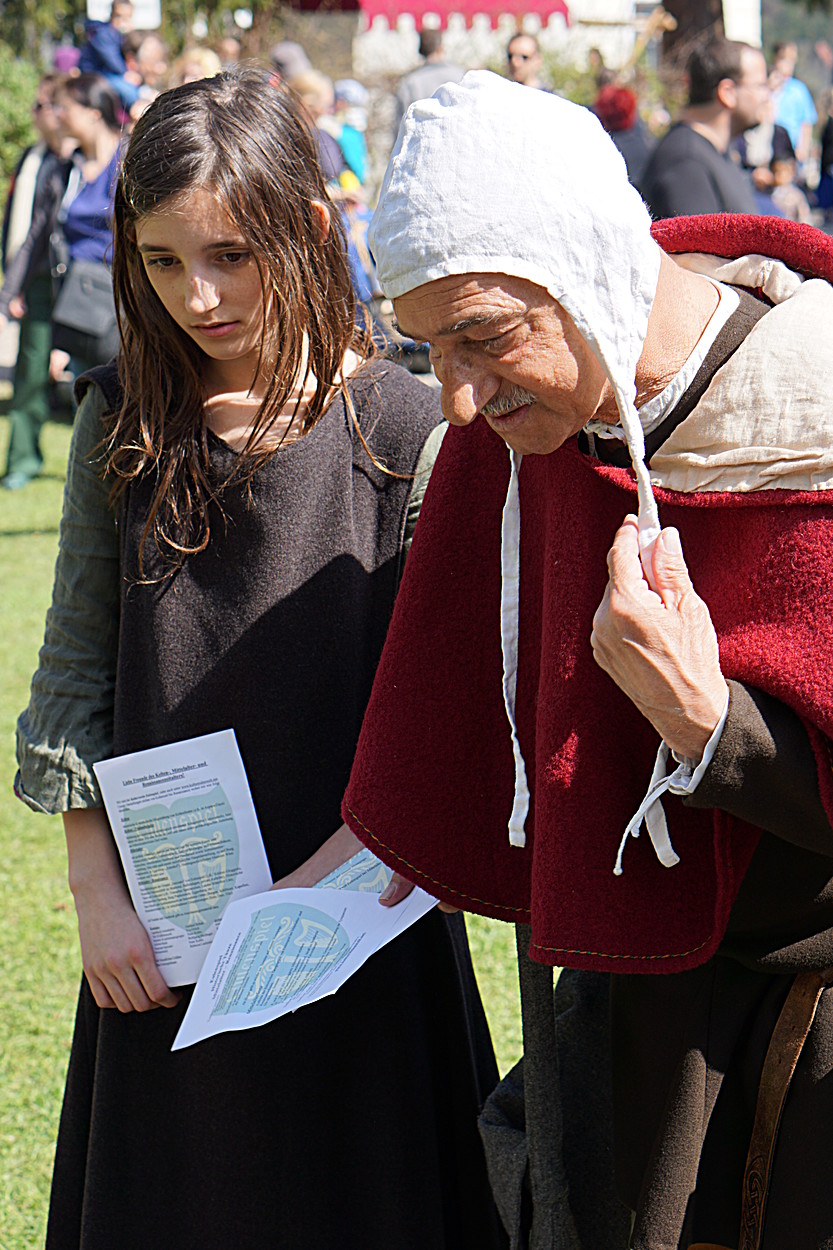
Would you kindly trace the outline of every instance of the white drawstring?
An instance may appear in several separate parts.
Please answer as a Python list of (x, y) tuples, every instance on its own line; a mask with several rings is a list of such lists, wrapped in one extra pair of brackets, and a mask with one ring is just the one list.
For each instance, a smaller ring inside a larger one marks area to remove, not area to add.
[(671, 843), (661, 797), (666, 791), (676, 795), (692, 794), (699, 784), (716, 751), (728, 713), (728, 693), (722, 714), (706, 746), (700, 762), (695, 766), (693, 760), (673, 754), (677, 766), (672, 773), (667, 774), (669, 747), (663, 740), (660, 744), (648, 789), (639, 807), (627, 826), (620, 843), (613, 875), (622, 875), (623, 869), (622, 862), (624, 850), (629, 837), (638, 838), (644, 820), (653, 847), (659, 861), (666, 869), (675, 866), (680, 860)]
[(524, 761), (517, 733), (515, 713), (518, 661), (520, 571), (520, 528), (519, 471), (523, 456), (509, 448), (511, 474), (502, 516), (501, 537), (501, 641), (503, 664), (503, 698), (511, 735), (515, 773), (513, 805), (508, 828), (510, 845), (524, 847), (526, 843), (525, 822), (529, 809), (530, 797)]
[(670, 788), (671, 778), (666, 773), (669, 748), (663, 740), (658, 750), (653, 772), (646, 794), (626, 828), (619, 846), (614, 872), (618, 876), (623, 873), (622, 862), (623, 853), (629, 837), (638, 838), (644, 820), (657, 857), (664, 867), (674, 867), (679, 861), (670, 840), (665, 815), (659, 798)]

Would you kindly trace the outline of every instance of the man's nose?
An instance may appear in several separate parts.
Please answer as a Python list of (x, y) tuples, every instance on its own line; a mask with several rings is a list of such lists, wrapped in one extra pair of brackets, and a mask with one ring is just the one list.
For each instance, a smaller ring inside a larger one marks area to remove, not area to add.
[(443, 353), (442, 359), (435, 363), (435, 371), (442, 384), (441, 403), (444, 416), (450, 424), (460, 426), (471, 424), (482, 407), (497, 391), (500, 383), (472, 365)]
[(219, 294), (215, 285), (203, 275), (193, 273), (187, 276), (186, 301), (186, 306), (189, 311), (198, 314), (209, 312), (216, 308), (220, 302)]

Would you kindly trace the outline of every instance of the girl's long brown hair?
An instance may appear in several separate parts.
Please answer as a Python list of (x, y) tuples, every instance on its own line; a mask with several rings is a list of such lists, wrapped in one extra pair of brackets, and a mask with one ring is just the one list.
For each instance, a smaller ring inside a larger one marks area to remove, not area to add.
[[(244, 450), (238, 456), (231, 476), (247, 481), (274, 451), (263, 448), (262, 435), (288, 402), (294, 386), (311, 372), (317, 383), (302, 423), (305, 434), (322, 416), (348, 347), (367, 354), (366, 338), (355, 324), (355, 307), (342, 228), (335, 212), (325, 238), (313, 202), (328, 203), (315, 136), (299, 101), (261, 70), (245, 67), (163, 93), (140, 118), (130, 140), (115, 193), (113, 278), (122, 344), (120, 371), (124, 397), (105, 444), (107, 471), (112, 475), (114, 500), (140, 475), (153, 474), (153, 494), (140, 547), (140, 567), (146, 542), (151, 535), (168, 568), (206, 547), (209, 540), (209, 506), (223, 486), (212, 479), (204, 419), (203, 353), (166, 312), (149, 283), (136, 243), (136, 223), (145, 216), (185, 198), (197, 188), (210, 190), (250, 247), (260, 272), (265, 297), (261, 360), (269, 367), (269, 384)], [(304, 365), (305, 334), (309, 355)]]

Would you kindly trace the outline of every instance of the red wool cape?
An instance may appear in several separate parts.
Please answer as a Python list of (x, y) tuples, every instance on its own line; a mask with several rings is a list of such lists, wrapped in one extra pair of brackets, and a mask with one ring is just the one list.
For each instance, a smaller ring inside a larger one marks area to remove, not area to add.
[[(607, 584), (606, 555), (625, 513), (637, 511), (634, 475), (583, 455), (573, 439), (552, 455), (525, 457), (520, 471), (521, 533), (520, 631), (516, 718), (532, 796), (524, 848), (510, 846), (507, 829), (515, 789), (510, 730), (502, 701), (500, 621), (500, 528), (509, 475), (507, 448), (483, 421), (464, 429), (449, 429), (430, 482), (368, 708), (342, 813), (348, 825), (381, 859), (445, 902), (502, 920), (532, 923), (531, 956), (544, 964), (660, 974), (694, 967), (715, 954), (759, 832), (722, 811), (687, 808), (678, 797), (663, 796), (671, 839), (681, 863), (669, 870), (659, 865), (646, 832), (625, 846), (623, 876), (612, 875), (618, 844), (648, 785), (658, 745), (658, 734), (592, 658), (591, 621)], [(746, 493), (656, 491), (662, 525), (679, 527), (692, 581), (713, 615), (724, 675), (768, 692), (794, 709), (806, 724), (815, 753), (822, 798), (833, 816), (833, 773), (827, 740), (833, 736), (833, 493), (768, 490)], [(730, 257), (759, 252), (833, 281), (833, 245), (821, 232), (771, 218), (683, 218), (654, 227), (665, 251), (700, 251)]]

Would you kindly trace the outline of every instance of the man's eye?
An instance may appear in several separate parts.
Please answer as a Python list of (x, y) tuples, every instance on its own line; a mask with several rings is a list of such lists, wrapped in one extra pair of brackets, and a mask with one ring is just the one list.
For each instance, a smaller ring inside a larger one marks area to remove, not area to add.
[(507, 331), (480, 341), (480, 346), (488, 350), (494, 350), (504, 348), (507, 344), (509, 340), (511, 332)]
[(225, 262), (232, 265), (239, 264), (248, 259), (249, 255), (247, 251), (230, 251), (222, 254), (221, 259)]
[(175, 257), (165, 256), (157, 257), (145, 257), (145, 264), (147, 269), (154, 268), (167, 269), (173, 266), (176, 262)]

